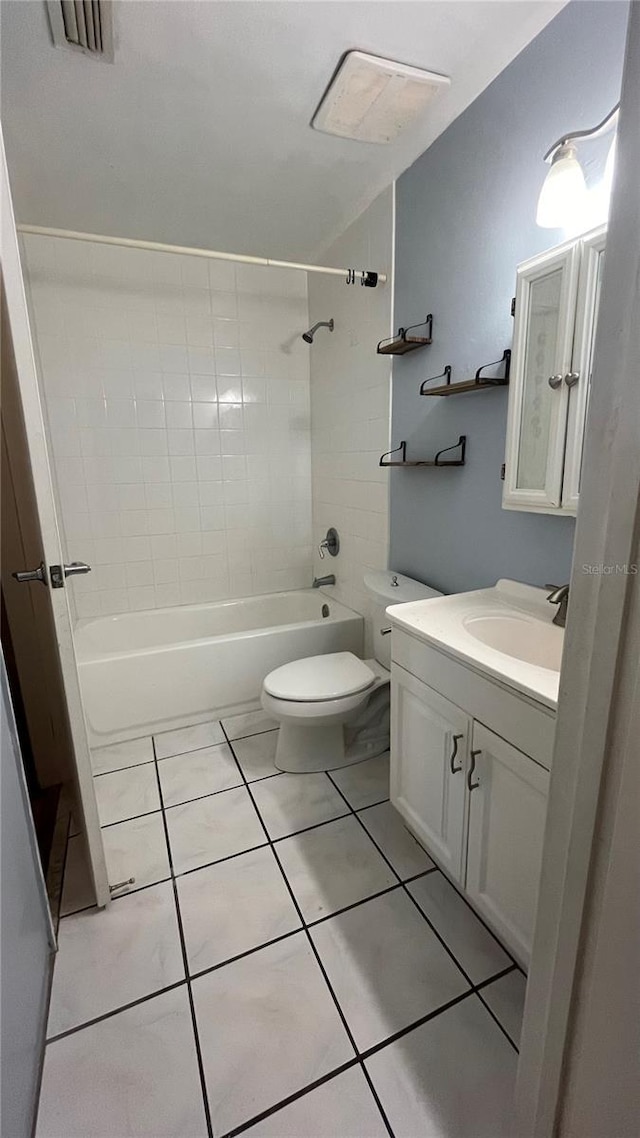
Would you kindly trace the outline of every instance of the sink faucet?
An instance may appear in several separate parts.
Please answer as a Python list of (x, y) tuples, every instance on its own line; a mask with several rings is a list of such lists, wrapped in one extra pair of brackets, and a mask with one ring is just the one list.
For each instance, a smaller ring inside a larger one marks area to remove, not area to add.
[(553, 623), (561, 628), (565, 628), (569, 594), (569, 585), (556, 586), (548, 584), (545, 587), (553, 590), (546, 599), (549, 603), (557, 605), (558, 609), (553, 618)]
[(330, 574), (323, 577), (314, 577), (312, 585), (313, 588), (319, 588), (331, 585), (335, 585), (336, 579), (334, 574)]

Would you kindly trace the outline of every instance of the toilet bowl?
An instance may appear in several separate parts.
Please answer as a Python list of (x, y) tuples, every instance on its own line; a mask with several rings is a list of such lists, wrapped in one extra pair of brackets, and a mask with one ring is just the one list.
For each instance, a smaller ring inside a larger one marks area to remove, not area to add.
[(362, 660), (350, 652), (333, 653), (300, 659), (277, 668), (264, 679), (261, 700), (264, 710), (281, 725), (274, 764), (284, 772), (305, 773), (334, 770), (383, 753), (389, 748), (389, 723), (390, 639), (386, 614), (386, 605), (440, 596), (439, 592), (403, 576), (386, 571), (365, 575), (365, 587), (372, 598), (373, 632), (375, 658)]

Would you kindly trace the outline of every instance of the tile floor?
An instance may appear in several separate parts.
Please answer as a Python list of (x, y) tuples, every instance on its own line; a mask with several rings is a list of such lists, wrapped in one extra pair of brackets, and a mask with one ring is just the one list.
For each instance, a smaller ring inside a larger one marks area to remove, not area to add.
[(91, 906), (79, 835), (69, 838), (37, 1133), (39, 1138), (216, 1138), (243, 1132), (255, 1138), (513, 1138), (511, 1104), (526, 978), (405, 828), (388, 799), (388, 755), (331, 774), (287, 775), (273, 767), (277, 731), (261, 712), (109, 747), (94, 753), (95, 782), (111, 883), (133, 877), (105, 912)]

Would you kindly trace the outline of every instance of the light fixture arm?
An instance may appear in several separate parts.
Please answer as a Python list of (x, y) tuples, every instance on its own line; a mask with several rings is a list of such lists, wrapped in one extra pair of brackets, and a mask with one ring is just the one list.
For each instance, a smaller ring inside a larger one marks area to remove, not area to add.
[(619, 101), (601, 122), (594, 127), (586, 130), (570, 132), (562, 136), (549, 148), (544, 157), (544, 161), (551, 162), (556, 152), (561, 148), (571, 142), (598, 137), (617, 124), (620, 105)]

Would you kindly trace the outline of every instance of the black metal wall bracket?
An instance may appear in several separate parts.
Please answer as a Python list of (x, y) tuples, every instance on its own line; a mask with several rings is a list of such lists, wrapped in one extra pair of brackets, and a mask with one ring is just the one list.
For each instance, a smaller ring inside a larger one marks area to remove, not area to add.
[[(396, 336), (381, 340), (377, 346), (377, 354), (386, 354), (401, 355), (432, 344), (433, 324), (433, 314), (429, 313), (423, 321), (408, 327), (400, 327)], [(412, 336), (408, 334), (418, 328), (424, 329), (424, 334), (419, 336)]]
[(426, 385), (437, 379), (445, 379), (445, 385), (450, 386), (451, 382), (452, 366), (447, 364), (444, 368), (443, 373), (438, 374), (438, 375), (424, 380), (420, 388), (420, 395), (430, 394), (425, 390)]
[[(429, 396), (447, 396), (477, 390), (507, 386), (509, 382), (511, 355), (511, 349), (505, 349), (501, 358), (478, 368), (473, 379), (461, 382), (451, 383), (452, 370), (450, 365), (446, 366), (441, 376), (436, 376), (424, 381), (420, 389), (420, 395)], [(495, 367), (501, 363), (505, 363), (502, 376), (486, 376), (482, 374), (487, 368)], [(446, 382), (440, 386), (427, 390), (426, 385), (441, 377), (446, 376)]]
[[(433, 460), (406, 460), (406, 440), (401, 441), (400, 445), (381, 457), (379, 463), (380, 467), (456, 467), (465, 465), (466, 445), (466, 435), (461, 435), (456, 443), (437, 452)], [(460, 448), (460, 456), (455, 459), (441, 459), (443, 455)], [(397, 460), (391, 459), (391, 456), (399, 453), (401, 457)]]

